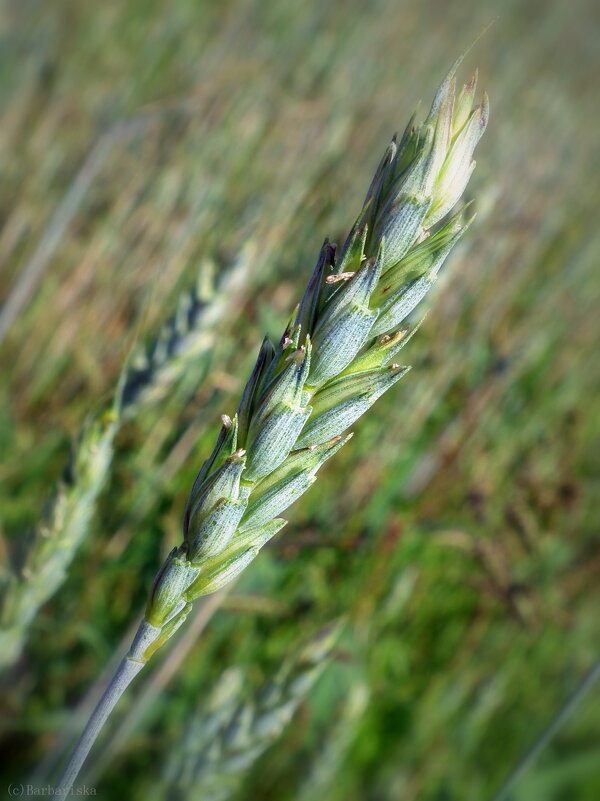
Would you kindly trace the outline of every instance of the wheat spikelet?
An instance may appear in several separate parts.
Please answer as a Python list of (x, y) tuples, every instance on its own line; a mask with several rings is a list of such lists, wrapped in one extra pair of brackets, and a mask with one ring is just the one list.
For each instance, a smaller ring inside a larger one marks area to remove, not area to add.
[(74, 447), (69, 464), (51, 499), (44, 519), (32, 536), (18, 571), (8, 573), (3, 580), (0, 614), (0, 667), (4, 668), (14, 663), (23, 648), (28, 629), (39, 608), (52, 597), (65, 580), (67, 571), (78, 549), (87, 536), (99, 496), (108, 480), (114, 452), (114, 439), (123, 423), (160, 400), (187, 369), (198, 371), (200, 360), (206, 360), (215, 341), (215, 326), (229, 307), (232, 292), (243, 284), (251, 252), (249, 245), (215, 282), (206, 264), (194, 288), (180, 294), (175, 314), (164, 324), (143, 353), (138, 354), (123, 370), (112, 405), (85, 423)]
[(245, 774), (267, 748), (279, 737), (310, 690), (329, 662), (332, 650), (339, 635), (340, 625), (336, 623), (324, 628), (284, 665), (275, 679), (265, 686), (255, 698), (247, 702), (239, 702), (240, 687), (238, 674), (227, 674), (204, 713), (190, 721), (179, 747), (173, 751), (164, 771), (164, 783), (159, 796), (182, 800), (200, 798), (206, 801), (225, 801), (236, 792)]

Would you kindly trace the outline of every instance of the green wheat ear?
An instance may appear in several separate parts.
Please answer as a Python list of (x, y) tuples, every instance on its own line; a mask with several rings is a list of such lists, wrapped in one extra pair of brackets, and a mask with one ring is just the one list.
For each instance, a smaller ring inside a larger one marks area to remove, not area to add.
[(326, 240), (303, 298), (276, 347), (265, 339), (234, 418), (225, 417), (215, 449), (200, 471), (189, 498), (184, 519), (184, 541), (171, 554), (156, 579), (144, 619), (128, 658), (144, 663), (184, 621), (195, 598), (217, 590), (241, 572), (286, 522), (278, 516), (314, 483), (318, 469), (350, 439), (346, 430), (409, 370), (395, 362), (411, 331), (404, 322), (431, 288), (444, 261), (468, 227), (460, 212), (445, 220), (460, 199), (474, 167), (472, 154), (488, 122), (488, 98), (473, 109), (476, 78), (470, 79), (456, 99), (454, 68), (440, 86), (426, 120), (420, 126), (411, 121), (399, 142), (394, 139), (383, 157), (366, 197), (363, 208), (339, 255)]
[(411, 329), (405, 322), (432, 286), (444, 262), (469, 225), (455, 209), (474, 169), (473, 152), (487, 125), (489, 112), (487, 96), (473, 108), (476, 75), (456, 94), (456, 62), (435, 94), (429, 114), (421, 124), (411, 120), (399, 141), (393, 137), (370, 185), (360, 214), (340, 251), (326, 239), (303, 297), (277, 345), (264, 341), (234, 417), (223, 416), (223, 426), (213, 451), (199, 472), (187, 503), (182, 544), (173, 550), (158, 574), (148, 600), (146, 612), (130, 650), (89, 723), (63, 775), (63, 790), (71, 786), (99, 729), (129, 682), (185, 620), (195, 598), (223, 587), (248, 566), (263, 547), (287, 522), (278, 516), (314, 483), (319, 468), (351, 439), (346, 430), (408, 371), (396, 361)]

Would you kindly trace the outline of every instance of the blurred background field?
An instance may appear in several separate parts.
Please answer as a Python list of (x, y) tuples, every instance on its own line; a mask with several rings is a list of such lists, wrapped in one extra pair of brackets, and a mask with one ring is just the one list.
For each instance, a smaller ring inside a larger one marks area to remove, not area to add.
[[(199, 719), (225, 667), (241, 671), (241, 698), (251, 699), (320, 626), (345, 613), (348, 621), (330, 664), (273, 745), (242, 776), (234, 798), (273, 801), (411, 801), (475, 801), (489, 797), (598, 659), (600, 363), (597, 89), (600, 23), (597, 4), (583, 1), (453, 2), (402, 0), (267, 3), (256, 0), (100, 3), (16, 1), (2, 4), (0, 183), (0, 515), (4, 620), (33, 543), (43, 537), (56, 487), (64, 498), (79, 479), (76, 465), (64, 476), (73, 444), (95, 422), (103, 432), (121, 369), (132, 352), (154, 339), (184, 293), (197, 285), (203, 311), (193, 350), (121, 420), (102, 481), (90, 482), (66, 578), (30, 622), (11, 630), (13, 653), (5, 660), (0, 720), (1, 782), (49, 781), (83, 723), (106, 664), (123, 648), (161, 560), (179, 540), (183, 506), (197, 470), (212, 446), (221, 413), (232, 414), (264, 331), (277, 337), (299, 297), (324, 236), (340, 242), (353, 220), (389, 136), (404, 125), (420, 99), (425, 106), (451, 62), (497, 14), (495, 24), (469, 55), (461, 78), (475, 65), (491, 100), (491, 118), (471, 187), (479, 216), (433, 293), (430, 314), (403, 354), (414, 370), (356, 426), (353, 443), (322, 470), (318, 484), (288, 513), (290, 524), (227, 594), (211, 597), (131, 689), (90, 761), (86, 780), (101, 798), (200, 798), (193, 788), (173, 790), (171, 770), (191, 715)], [(514, 801), (596, 801), (600, 796), (600, 687), (595, 687), (515, 788)]]

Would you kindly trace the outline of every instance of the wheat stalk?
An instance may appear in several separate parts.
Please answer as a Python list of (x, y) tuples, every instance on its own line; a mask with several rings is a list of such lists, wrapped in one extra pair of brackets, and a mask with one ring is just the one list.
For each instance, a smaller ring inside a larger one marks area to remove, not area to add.
[(206, 711), (189, 722), (181, 743), (173, 752), (165, 768), (161, 797), (185, 799), (201, 798), (205, 801), (225, 801), (233, 795), (240, 785), (244, 776), (263, 753), (281, 734), (306, 696), (329, 662), (333, 648), (340, 632), (340, 624), (336, 623), (323, 628), (292, 658), (283, 665), (276, 678), (263, 687), (253, 700), (245, 702), (239, 700), (239, 681), (231, 681), (231, 676), (225, 676), (225, 686), (218, 688)]
[(111, 405), (85, 423), (71, 454), (70, 461), (55, 491), (43, 520), (31, 537), (19, 570), (7, 572), (3, 582), (0, 610), (0, 668), (6, 668), (15, 662), (23, 648), (29, 627), (40, 607), (54, 595), (66, 578), (68, 568), (88, 534), (99, 496), (108, 480), (114, 452), (114, 440), (123, 423), (160, 400), (183, 374), (192, 369), (198, 372), (199, 360), (207, 358), (216, 340), (215, 326), (230, 307), (231, 294), (243, 284), (252, 250), (249, 245), (215, 282), (212, 277), (209, 263), (205, 264), (195, 286), (179, 296), (175, 311), (144, 350), (137, 353), (124, 367)]
[(474, 167), (472, 154), (488, 123), (488, 98), (473, 109), (476, 75), (455, 95), (455, 75), (459, 59), (440, 86), (425, 121), (418, 125), (412, 118), (399, 142), (394, 138), (387, 149), (370, 186), (361, 213), (338, 254), (335, 246), (325, 241), (303, 297), (277, 346), (265, 338), (234, 418), (226, 416), (214, 450), (198, 474), (185, 509), (183, 543), (172, 551), (156, 578), (138, 632), (111, 685), (92, 716), (62, 776), (61, 790), (70, 788), (94, 740), (125, 687), (183, 623), (195, 598), (218, 590), (247, 567), (286, 521), (277, 516), (315, 483), (317, 470), (351, 438), (345, 431), (408, 371), (395, 362), (411, 331), (405, 321), (431, 288), (445, 259), (468, 227), (460, 212), (448, 217), (463, 194)]

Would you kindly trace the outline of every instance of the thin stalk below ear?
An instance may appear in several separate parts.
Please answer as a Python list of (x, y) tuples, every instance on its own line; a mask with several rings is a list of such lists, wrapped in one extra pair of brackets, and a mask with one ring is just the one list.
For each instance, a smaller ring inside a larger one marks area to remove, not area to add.
[(59, 780), (57, 789), (65, 796), (69, 793), (98, 735), (113, 709), (129, 685), (146, 664), (126, 657), (120, 663), (107, 688), (95, 708)]

